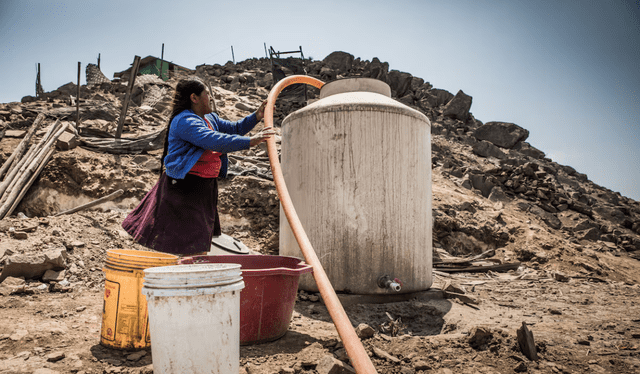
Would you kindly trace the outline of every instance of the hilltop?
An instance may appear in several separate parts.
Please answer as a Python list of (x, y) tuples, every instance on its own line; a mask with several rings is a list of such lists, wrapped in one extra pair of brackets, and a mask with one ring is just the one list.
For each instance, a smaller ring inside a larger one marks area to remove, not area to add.
[[(433, 87), (426, 79), (395, 70), (377, 59), (363, 60), (345, 52), (334, 52), (322, 60), (289, 59), (273, 70), (269, 59), (250, 59), (234, 64), (197, 66), (193, 73), (211, 84), (219, 116), (231, 120), (240, 119), (257, 108), (272, 88), (275, 76), (305, 73), (326, 82), (347, 77), (368, 77), (388, 82), (393, 98), (425, 114), (432, 124), (433, 262), (457, 261), (475, 256), (490, 264), (521, 264), (512, 272), (436, 273), (433, 287), (465, 294), (466, 298), (423, 298), (378, 305), (347, 305), (354, 327), (364, 322), (376, 332), (362, 339), (379, 373), (517, 372), (640, 372), (638, 286), (640, 279), (640, 203), (598, 185), (572, 167), (554, 162), (527, 140), (529, 131), (516, 124), (493, 119), (484, 122), (473, 117), (472, 97), (459, 90), (456, 94)], [(2, 318), (0, 324), (0, 372), (31, 372), (46, 365), (52, 372), (121, 373), (151, 372), (150, 353), (129, 359), (130, 352), (117, 352), (102, 348), (99, 343), (104, 274), (100, 271), (108, 248), (141, 248), (119, 227), (123, 219), (153, 185), (159, 173), (162, 132), (167, 123), (173, 87), (182, 74), (165, 82), (153, 75), (137, 76), (123, 132), (123, 139), (147, 139), (132, 153), (103, 141), (114, 134), (128, 82), (114, 82), (104, 77), (96, 66), (87, 67), (87, 85), (80, 88), (80, 127), (74, 129), (77, 87), (72, 83), (35, 97), (26, 96), (19, 102), (0, 104), (0, 120), (5, 134), (0, 144), (0, 160), (6, 162), (40, 112), (47, 115), (36, 137), (57, 120), (68, 123), (77, 139), (60, 145), (11, 216), (0, 220), (0, 267), (11, 270), (15, 284), (0, 283)], [(232, 155), (229, 178), (221, 182), (220, 207), (223, 232), (242, 241), (255, 253), (278, 254), (279, 206), (264, 147)], [(349, 363), (328, 314), (316, 296), (300, 292), (289, 334), (276, 342), (241, 348), (241, 367), (248, 373), (314, 373), (321, 372), (318, 364), (326, 354)], [(293, 86), (279, 97), (274, 116), (277, 133), (284, 117), (318, 97), (318, 89)], [(539, 361), (531, 361), (519, 350), (515, 331), (525, 322), (535, 334)], [(94, 209), (55, 217), (51, 215), (123, 189), (123, 195)], [(59, 271), (53, 279), (42, 276), (47, 268)], [(390, 333), (389, 322), (398, 325)]]

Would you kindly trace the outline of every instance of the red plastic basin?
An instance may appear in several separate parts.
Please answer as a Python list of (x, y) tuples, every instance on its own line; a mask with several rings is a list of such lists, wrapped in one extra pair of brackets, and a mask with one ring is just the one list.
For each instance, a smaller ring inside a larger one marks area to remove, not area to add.
[(179, 264), (224, 263), (231, 263), (240, 264), (245, 287), (241, 292), (240, 299), (240, 344), (245, 345), (262, 343), (277, 340), (285, 334), (290, 323), (297, 293), (300, 274), (312, 272), (312, 267), (298, 258), (282, 256), (258, 255), (214, 255), (212, 256), (197, 256), (185, 257), (179, 260)]

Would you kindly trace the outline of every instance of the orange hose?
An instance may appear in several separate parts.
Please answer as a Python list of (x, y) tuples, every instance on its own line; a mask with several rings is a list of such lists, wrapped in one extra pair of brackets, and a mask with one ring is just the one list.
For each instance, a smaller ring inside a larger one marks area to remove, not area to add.
[[(277, 192), (288, 222), (307, 263), (313, 267), (313, 275), (321, 295), (356, 372), (360, 374), (373, 374), (377, 372), (349, 320), (307, 236), (297, 215), (286, 186), (279, 161), (274, 137), (270, 137), (267, 141), (269, 159)], [(290, 85), (304, 83), (320, 89), (325, 83), (309, 76), (293, 75), (280, 80), (271, 90), (268, 97), (264, 116), (265, 128), (273, 128), (273, 114), (276, 98), (284, 88)]]

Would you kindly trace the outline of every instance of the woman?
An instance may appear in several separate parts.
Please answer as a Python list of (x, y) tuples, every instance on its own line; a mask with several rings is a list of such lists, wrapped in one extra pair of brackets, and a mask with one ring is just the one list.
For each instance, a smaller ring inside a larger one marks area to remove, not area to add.
[(219, 217), (217, 207), (218, 194), (217, 177), (225, 177), (228, 163), (226, 153), (247, 149), (265, 141), (274, 134), (273, 129), (263, 130), (251, 137), (243, 136), (264, 118), (265, 100), (256, 112), (237, 122), (230, 122), (219, 118), (211, 109), (211, 99), (204, 83), (199, 78), (186, 78), (177, 84), (161, 162), (161, 174), (157, 183), (122, 223), (123, 228), (140, 244), (158, 251), (180, 255), (204, 254), (210, 250), (212, 238), (221, 234)]

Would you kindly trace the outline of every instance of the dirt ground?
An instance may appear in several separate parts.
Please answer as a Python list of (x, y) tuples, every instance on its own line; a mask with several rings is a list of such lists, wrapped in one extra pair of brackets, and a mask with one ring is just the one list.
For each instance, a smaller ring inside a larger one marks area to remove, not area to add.
[[(449, 274), (435, 273), (432, 290), (406, 301), (380, 304), (360, 304), (348, 296), (343, 297), (345, 308), (354, 326), (364, 323), (376, 330), (374, 336), (363, 339), (363, 343), (379, 373), (640, 373), (639, 341), (640, 337), (640, 263), (624, 254), (606, 252), (569, 242), (533, 222), (521, 225), (516, 207), (488, 204), (477, 206), (488, 218), (500, 212), (506, 227), (514, 226), (523, 231), (515, 242), (498, 249), (492, 258), (502, 261), (513, 259), (526, 240), (535, 241), (547, 254), (536, 254), (517, 271)], [(128, 211), (153, 183), (153, 171), (131, 167), (136, 156), (96, 156), (82, 148), (58, 155), (81, 161), (74, 164), (61, 161), (53, 164), (75, 166), (48, 169), (40, 188), (56, 187), (58, 205), (51, 209), (62, 210), (79, 202), (63, 196), (73, 183), (62, 183), (67, 187), (47, 185), (64, 173), (73, 180), (82, 169), (98, 185), (121, 178), (140, 180), (118, 203), (108, 203), (97, 209), (57, 217), (37, 218), (6, 218), (0, 228), (0, 249), (17, 253), (30, 253), (58, 248), (66, 249), (68, 286), (56, 289), (36, 281), (28, 281), (28, 292), (0, 297), (0, 373), (152, 373), (151, 350), (121, 351), (99, 345), (104, 285), (103, 261), (107, 250), (121, 248), (145, 249), (132, 241), (120, 226)], [(349, 362), (330, 318), (319, 296), (300, 291), (289, 330), (283, 338), (271, 343), (241, 347), (241, 373), (316, 373), (316, 365), (327, 354)], [(254, 251), (275, 255), (272, 237), (277, 230), (277, 205), (272, 182), (249, 176), (238, 176), (223, 186), (221, 206), (225, 232), (240, 239)], [(434, 209), (477, 199), (472, 192), (458, 188), (440, 175), (437, 168), (434, 172)], [(535, 337), (539, 360), (530, 362), (519, 349), (516, 330), (525, 322)], [(445, 298), (437, 291), (450, 283), (462, 290), (470, 299)], [(17, 239), (10, 235), (11, 227), (28, 231), (27, 239)], [(226, 199), (238, 201), (236, 194), (244, 195), (246, 201), (231, 208)], [(98, 161), (107, 166), (122, 164), (121, 168), (92, 168)], [(84, 183), (85, 195), (91, 195), (92, 184)], [(436, 243), (436, 254), (443, 253)], [(567, 275), (558, 278), (556, 272)]]
[[(362, 336), (361, 340), (379, 374), (440, 373), (640, 373), (640, 262), (621, 246), (609, 241), (579, 239), (569, 229), (553, 230), (542, 219), (527, 212), (534, 202), (516, 194), (509, 202), (494, 202), (472, 189), (464, 188), (450, 165), (469, 166), (486, 173), (496, 166), (472, 154), (469, 145), (456, 141), (457, 133), (433, 136), (433, 172), (434, 260), (452, 260), (485, 253), (484, 264), (520, 264), (517, 270), (449, 273), (434, 270), (432, 289), (399, 301), (373, 304), (351, 295), (340, 295), (353, 326), (368, 325), (374, 334)], [(100, 345), (105, 276), (102, 270), (108, 249), (148, 250), (134, 242), (120, 224), (157, 180), (160, 150), (138, 155), (111, 155), (76, 148), (55, 153), (13, 215), (0, 221), (0, 261), (16, 254), (34, 255), (60, 250), (66, 254), (63, 280), (44, 282), (39, 279), (27, 279), (23, 291), (0, 295), (0, 373), (153, 373), (151, 349), (118, 351)], [(340, 374), (338, 367), (329, 372), (317, 365), (328, 355), (348, 364), (349, 360), (320, 296), (299, 291), (288, 332), (276, 342), (240, 347), (240, 372), (250, 374)], [(273, 182), (269, 180), (268, 162), (264, 148), (254, 148), (231, 157), (231, 177), (220, 184), (220, 209), (223, 232), (245, 243), (254, 253), (278, 254), (279, 203)], [(247, 115), (234, 92), (217, 89), (215, 97), (225, 117), (234, 120)], [(531, 360), (523, 354), (516, 334), (524, 323), (534, 336), (538, 360)], [(92, 209), (55, 217), (51, 216), (109, 194), (123, 188), (123, 196)], [(587, 219), (571, 209), (556, 214), (566, 227)], [(256, 108), (269, 91), (255, 87), (244, 100)], [(0, 152), (7, 158), (21, 139), (6, 137), (0, 142)], [(149, 132), (163, 121), (141, 121)], [(627, 230), (620, 225), (611, 232)]]
[[(371, 359), (379, 373), (509, 373), (514, 371), (536, 373), (639, 373), (638, 343), (640, 328), (638, 285), (612, 281), (596, 281), (587, 277), (560, 282), (550, 278), (510, 279), (506, 276), (466, 275), (450, 279), (479, 302), (476, 306), (427, 294), (405, 302), (345, 306), (353, 325), (366, 323), (379, 331), (362, 342), (371, 353), (376, 347), (394, 358), (384, 358), (374, 352)], [(148, 373), (153, 370), (150, 348), (140, 357), (136, 351), (120, 351), (102, 347), (99, 342), (102, 313), (103, 276), (100, 267), (103, 245), (120, 241), (127, 243), (118, 233), (117, 222), (123, 213), (91, 213), (51, 220), (48, 227), (40, 229), (45, 232), (55, 226), (63, 229), (70, 238), (86, 243), (68, 252), (70, 257), (84, 259), (86, 266), (75, 278), (68, 293), (42, 291), (0, 298), (2, 321), (0, 325), (0, 373), (59, 373)], [(281, 373), (294, 372), (313, 373), (318, 360), (328, 353), (344, 358), (345, 354), (327, 311), (320, 301), (310, 301), (307, 294), (300, 292), (288, 333), (276, 342), (241, 347), (241, 367), (249, 373)], [(535, 336), (540, 360), (531, 363), (518, 349), (516, 331), (524, 321)], [(400, 323), (397, 334), (382, 333), (378, 330), (390, 322), (387, 314)], [(90, 230), (74, 232), (71, 226), (88, 225)], [(434, 290), (443, 285), (445, 278), (436, 277)], [(482, 334), (477, 332), (478, 327), (486, 329)], [(36, 371), (44, 367), (52, 371)]]

